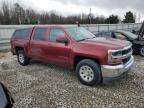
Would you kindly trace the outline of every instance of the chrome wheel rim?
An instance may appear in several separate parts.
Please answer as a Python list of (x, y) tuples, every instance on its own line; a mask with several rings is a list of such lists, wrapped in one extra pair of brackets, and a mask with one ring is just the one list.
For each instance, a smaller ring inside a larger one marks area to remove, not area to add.
[(93, 80), (94, 76), (94, 72), (90, 66), (85, 65), (81, 67), (79, 71), (80, 71), (80, 76), (83, 80), (87, 82), (91, 82)]
[(140, 51), (141, 55), (144, 56), (144, 47), (142, 47)]
[(24, 63), (24, 58), (23, 54), (19, 54), (19, 61), (22, 63)]

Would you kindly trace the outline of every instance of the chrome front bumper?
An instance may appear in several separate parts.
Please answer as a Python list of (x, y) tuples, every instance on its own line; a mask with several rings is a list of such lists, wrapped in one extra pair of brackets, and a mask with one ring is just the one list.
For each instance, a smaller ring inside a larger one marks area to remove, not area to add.
[(101, 65), (101, 68), (103, 80), (111, 80), (119, 78), (119, 77), (128, 72), (128, 71), (133, 64), (134, 62), (134, 58), (132, 55), (130, 59), (126, 64), (117, 65), (115, 66), (105, 65)]

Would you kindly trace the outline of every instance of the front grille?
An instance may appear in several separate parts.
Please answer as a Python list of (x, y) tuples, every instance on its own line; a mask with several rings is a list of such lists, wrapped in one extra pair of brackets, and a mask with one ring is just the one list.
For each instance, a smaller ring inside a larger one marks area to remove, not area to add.
[(117, 58), (121, 59), (126, 58), (132, 55), (132, 48), (130, 46), (130, 48), (118, 50), (114, 52), (113, 53), (113, 58), (116, 58), (119, 59)]
[(128, 48), (130, 49), (123, 50), (122, 53), (124, 55), (130, 53), (132, 50), (132, 48)]
[[(125, 55), (130, 54), (128, 53), (132, 52), (132, 48), (131, 47), (122, 51), (122, 54)], [(122, 59), (122, 62), (125, 64), (130, 60), (131, 56), (127, 56), (129, 57)]]
[(128, 62), (130, 60), (131, 56), (129, 56), (129, 57), (122, 60), (122, 61), (124, 64)]
[(131, 59), (132, 52), (131, 54), (132, 50), (131, 46), (129, 46), (129, 47), (115, 51), (113, 54), (113, 58), (116, 59), (121, 59), (124, 65), (125, 64)]

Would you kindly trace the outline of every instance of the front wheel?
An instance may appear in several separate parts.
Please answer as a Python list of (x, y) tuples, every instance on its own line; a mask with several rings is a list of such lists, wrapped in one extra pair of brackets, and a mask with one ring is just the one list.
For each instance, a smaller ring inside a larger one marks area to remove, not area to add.
[(102, 79), (101, 74), (101, 70), (99, 64), (92, 60), (89, 59), (85, 59), (81, 61), (77, 64), (76, 69), (77, 76), (80, 82), (85, 85), (92, 86), (101, 82), (101, 77)]
[(21, 63), (19, 64), (24, 66), (29, 64), (29, 59), (26, 55), (24, 51), (25, 50), (19, 50), (17, 53), (18, 62)]
[(140, 55), (144, 57), (144, 47), (143, 45), (140, 49)]

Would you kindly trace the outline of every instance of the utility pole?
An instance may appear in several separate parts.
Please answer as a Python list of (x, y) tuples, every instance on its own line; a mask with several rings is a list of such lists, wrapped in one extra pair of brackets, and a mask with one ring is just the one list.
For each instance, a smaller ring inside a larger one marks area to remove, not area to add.
[[(91, 23), (91, 7), (90, 9), (90, 13), (88, 14), (88, 18), (90, 25)], [(88, 28), (89, 30), (89, 27)]]
[(138, 20), (139, 22), (138, 23), (142, 22), (141, 21), (141, 16), (139, 12)]
[(90, 21), (90, 25), (91, 23), (91, 9), (90, 7), (89, 19)]
[(18, 17), (18, 21), (20, 25), (21, 23), (21, 8), (19, 4), (17, 3), (15, 3), (16, 11)]

